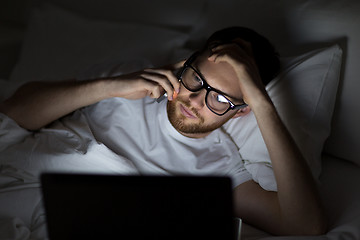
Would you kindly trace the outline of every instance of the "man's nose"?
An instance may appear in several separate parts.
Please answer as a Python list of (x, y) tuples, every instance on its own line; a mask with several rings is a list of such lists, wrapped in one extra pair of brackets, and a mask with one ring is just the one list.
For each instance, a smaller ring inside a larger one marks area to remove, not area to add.
[(193, 107), (196, 109), (200, 109), (204, 107), (205, 103), (205, 99), (206, 91), (203, 89), (197, 92), (194, 92), (189, 95), (189, 99), (192, 106)]

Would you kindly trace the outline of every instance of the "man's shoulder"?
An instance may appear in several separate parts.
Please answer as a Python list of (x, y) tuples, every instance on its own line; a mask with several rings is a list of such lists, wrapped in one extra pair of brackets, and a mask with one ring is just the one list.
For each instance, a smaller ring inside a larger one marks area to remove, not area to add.
[(85, 111), (93, 111), (95, 110), (100, 111), (104, 111), (109, 110), (113, 112), (119, 109), (132, 109), (136, 110), (138, 108), (142, 108), (146, 106), (152, 105), (156, 106), (156, 102), (155, 100), (148, 97), (140, 99), (132, 100), (127, 99), (123, 98), (114, 97), (112, 98), (106, 99), (98, 102), (89, 106), (85, 107)]
[(122, 98), (112, 98), (104, 100), (97, 103), (82, 109), (91, 126), (97, 126), (102, 128), (106, 125), (109, 129), (113, 127), (113, 124), (117, 125), (121, 124), (122, 126), (135, 125), (143, 125), (148, 120), (154, 119), (150, 116), (153, 116), (157, 114), (159, 107), (155, 100), (150, 98), (146, 98), (135, 100), (130, 100)]

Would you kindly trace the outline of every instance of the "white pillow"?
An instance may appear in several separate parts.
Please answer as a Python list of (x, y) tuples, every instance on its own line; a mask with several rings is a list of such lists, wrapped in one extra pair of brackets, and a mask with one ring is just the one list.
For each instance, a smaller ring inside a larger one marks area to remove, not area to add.
[[(315, 177), (318, 178), (321, 172), (321, 156), (323, 145), (331, 130), (331, 122), (339, 80), (341, 63), (342, 51), (337, 44), (334, 46), (313, 51), (300, 56), (289, 59), (283, 59), (283, 66), (280, 74), (268, 84), (266, 88), (270, 97), (274, 103), (281, 118), (293, 137), (307, 161)], [(253, 176), (254, 180), (258, 181), (264, 188), (272, 190), (276, 189), (276, 184), (272, 174), (269, 155), (254, 116), (253, 112), (241, 118), (230, 120), (224, 127), (227, 132), (231, 135), (236, 143), (248, 169)]]
[(188, 35), (184, 33), (177, 31), (152, 25), (114, 22), (99, 20), (95, 20), (80, 16), (68, 11), (45, 3), (43, 6), (34, 9), (30, 18), (29, 25), (24, 42), (20, 59), (13, 72), (10, 78), (11, 82), (22, 82), (34, 80), (61, 80), (75, 77), (78, 73), (94, 64), (109, 61), (109, 59), (126, 62), (133, 59), (147, 59), (157, 65), (168, 63), (169, 59), (173, 58), (174, 49), (180, 48), (186, 42)]

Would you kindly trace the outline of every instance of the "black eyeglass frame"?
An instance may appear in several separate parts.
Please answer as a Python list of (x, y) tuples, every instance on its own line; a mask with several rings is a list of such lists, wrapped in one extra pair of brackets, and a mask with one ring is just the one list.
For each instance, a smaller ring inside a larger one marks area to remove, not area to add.
[[(245, 103), (236, 105), (232, 101), (228, 99), (224, 93), (210, 86), (205, 80), (204, 76), (196, 69), (191, 65), (192, 63), (196, 58), (199, 54), (199, 52), (195, 52), (195, 53), (191, 55), (189, 59), (185, 62), (183, 66), (179, 72), (177, 77), (178, 79), (186, 89), (192, 92), (197, 92), (201, 90), (201, 89), (205, 89), (207, 91), (205, 97), (205, 101), (206, 105), (210, 111), (219, 116), (221, 116), (225, 115), (228, 111), (233, 110), (240, 109), (249, 106)], [(223, 96), (228, 102), (230, 106), (222, 113), (221, 114), (214, 111), (208, 104), (207, 98), (210, 91), (213, 91)], [(202, 84), (200, 88), (196, 89), (197, 90), (190, 89), (185, 85), (182, 79), (183, 74), (186, 70), (187, 68), (191, 68), (201, 79), (202, 80)]]

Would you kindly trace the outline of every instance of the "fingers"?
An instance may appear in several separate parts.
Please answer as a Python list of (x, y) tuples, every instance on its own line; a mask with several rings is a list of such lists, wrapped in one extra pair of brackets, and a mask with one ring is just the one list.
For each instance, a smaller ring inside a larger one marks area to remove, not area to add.
[(156, 98), (162, 95), (166, 92), (169, 100), (173, 100), (176, 97), (180, 90), (180, 83), (173, 73), (169, 70), (165, 69), (144, 69), (142, 74), (141, 75), (142, 78), (155, 84), (154, 92), (151, 93), (150, 96)]
[(225, 44), (217, 46), (211, 49), (211, 56), (207, 59), (216, 63), (226, 61), (230, 63), (236, 62), (235, 61), (235, 60), (239, 62), (244, 62), (246, 58), (248, 58), (249, 57), (247, 53), (235, 43), (231, 43), (229, 44)]
[(240, 84), (241, 90), (245, 100), (250, 92), (254, 92), (254, 89), (263, 89), (260, 74), (253, 55), (250, 43), (239, 42), (237, 43), (231, 43), (219, 45), (211, 49), (211, 54), (208, 58), (208, 60), (216, 63), (225, 62), (231, 65), (235, 71)]
[(167, 93), (167, 97), (170, 101), (176, 98), (180, 90), (180, 82), (174, 74), (172, 69), (179, 68), (185, 61), (181, 61), (175, 64), (160, 68), (145, 69), (141, 71), (130, 73), (125, 75), (112, 77), (113, 81), (114, 79), (117, 84), (113, 90), (114, 96), (121, 97), (129, 99), (139, 99), (144, 97), (149, 96), (153, 98), (158, 98), (166, 93)]
[(246, 72), (252, 76), (252, 78), (258, 77), (258, 68), (252, 53), (251, 46), (248, 44), (244, 44), (240, 45), (235, 43), (228, 44), (224, 44), (213, 48), (211, 55), (207, 60), (217, 63), (221, 62), (225, 62), (231, 65), (235, 70), (238, 74)]

